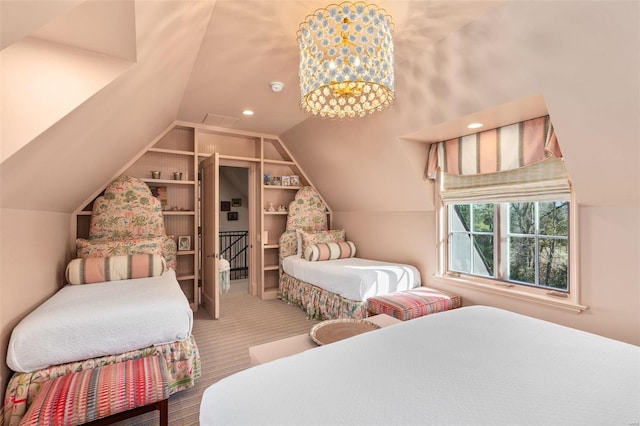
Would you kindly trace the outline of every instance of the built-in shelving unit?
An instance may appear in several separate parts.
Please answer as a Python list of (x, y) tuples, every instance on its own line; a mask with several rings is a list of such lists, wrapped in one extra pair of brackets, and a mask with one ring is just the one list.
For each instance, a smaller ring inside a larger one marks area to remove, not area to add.
[[(201, 276), (202, 253), (200, 248), (201, 238), (199, 231), (205, 218), (201, 218), (201, 197), (207, 196), (202, 190), (199, 178), (199, 170), (201, 162), (217, 153), (221, 164), (250, 168), (250, 203), (254, 205), (250, 210), (249, 226), (251, 253), (249, 263), (249, 274), (251, 293), (263, 299), (276, 298), (279, 276), (279, 238), (286, 228), (287, 211), (268, 211), (270, 206), (287, 208), (300, 188), (311, 183), (279, 138), (274, 136), (177, 121), (114, 177), (125, 174), (139, 178), (148, 184), (152, 190), (166, 194), (163, 204), (166, 232), (177, 240), (179, 236), (191, 236), (191, 250), (178, 251), (177, 275), (181, 286), (195, 311), (200, 301), (199, 281)], [(87, 237), (92, 205), (92, 200), (77, 212), (77, 237)], [(273, 177), (296, 176), (299, 183), (290, 186), (264, 184), (265, 173)], [(155, 180), (151, 175), (152, 170), (161, 172), (161, 177)], [(182, 179), (172, 179), (174, 172), (182, 172)], [(263, 242), (263, 235), (268, 235), (268, 239)], [(328, 208), (328, 216), (330, 224), (331, 213)]]
[[(188, 299), (193, 310), (197, 310), (199, 301), (198, 282), (199, 265), (197, 241), (197, 218), (198, 214), (197, 195), (197, 161), (194, 140), (194, 128), (176, 126), (163, 134), (118, 174), (136, 177), (146, 183), (155, 194), (161, 199), (166, 233), (177, 242), (180, 236), (189, 236), (192, 244), (189, 250), (178, 249), (176, 275), (182, 289)], [(77, 215), (77, 236), (87, 238), (88, 234), (92, 203), (90, 203)], [(160, 178), (154, 179), (150, 171), (160, 171)], [(173, 178), (176, 172), (182, 173), (180, 178)]]

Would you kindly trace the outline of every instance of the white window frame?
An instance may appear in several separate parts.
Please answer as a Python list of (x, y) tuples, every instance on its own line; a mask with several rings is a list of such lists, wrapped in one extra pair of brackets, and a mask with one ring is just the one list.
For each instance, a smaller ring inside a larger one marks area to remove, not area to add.
[[(580, 304), (579, 267), (579, 258), (578, 209), (573, 192), (571, 190), (569, 213), (569, 251), (570, 255), (568, 268), (569, 272), (569, 293), (523, 285), (518, 285), (507, 281), (503, 281), (485, 277), (448, 271), (448, 258), (449, 254), (448, 237), (448, 210), (440, 196), (440, 174), (438, 174), (435, 186), (436, 226), (437, 250), (437, 268), (434, 280), (439, 283), (470, 288), (485, 293), (495, 294), (524, 301), (581, 313), (588, 308)], [(481, 200), (474, 203), (482, 203)]]

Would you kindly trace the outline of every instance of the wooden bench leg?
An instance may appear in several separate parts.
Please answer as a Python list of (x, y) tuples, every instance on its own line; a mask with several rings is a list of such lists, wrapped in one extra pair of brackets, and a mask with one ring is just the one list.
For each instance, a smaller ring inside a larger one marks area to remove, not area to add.
[(163, 400), (157, 403), (157, 407), (159, 411), (159, 414), (160, 426), (168, 426), (168, 399)]
[(157, 410), (159, 411), (159, 422), (160, 426), (168, 426), (168, 398), (155, 403), (135, 408), (131, 410), (119, 413), (87, 423), (83, 426), (105, 426), (146, 413)]

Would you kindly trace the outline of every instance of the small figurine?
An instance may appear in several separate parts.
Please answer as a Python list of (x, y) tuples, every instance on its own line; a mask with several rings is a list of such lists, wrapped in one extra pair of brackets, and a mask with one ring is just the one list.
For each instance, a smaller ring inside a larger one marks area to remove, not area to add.
[(267, 209), (268, 212), (274, 212), (275, 210), (274, 206), (272, 202), (269, 202), (269, 205)]

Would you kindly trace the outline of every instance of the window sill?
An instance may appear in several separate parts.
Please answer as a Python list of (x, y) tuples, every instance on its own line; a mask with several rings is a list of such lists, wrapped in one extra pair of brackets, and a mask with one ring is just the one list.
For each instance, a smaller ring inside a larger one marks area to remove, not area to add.
[(561, 299), (557, 297), (529, 292), (520, 289), (516, 286), (512, 287), (503, 287), (495, 284), (488, 280), (476, 279), (478, 280), (471, 280), (465, 277), (458, 277), (434, 275), (432, 278), (435, 282), (447, 285), (453, 285), (472, 289), (487, 293), (495, 294), (524, 301), (575, 312), (580, 313), (588, 309), (588, 307), (577, 303), (569, 299)]

